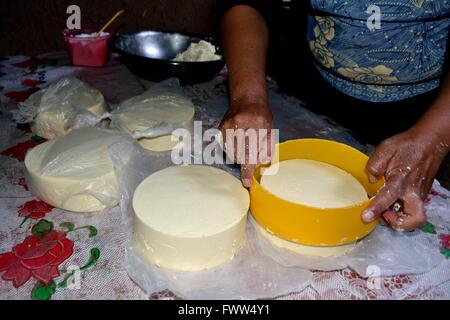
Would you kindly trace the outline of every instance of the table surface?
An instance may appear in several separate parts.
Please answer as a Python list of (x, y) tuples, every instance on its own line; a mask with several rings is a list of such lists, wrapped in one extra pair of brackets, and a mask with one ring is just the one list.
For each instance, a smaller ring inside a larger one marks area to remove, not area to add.
[[(169, 290), (147, 294), (128, 277), (124, 264), (126, 231), (121, 223), (121, 214), (118, 207), (98, 213), (77, 214), (51, 207), (40, 201), (29, 192), (23, 176), (23, 159), (26, 151), (43, 141), (31, 133), (28, 128), (14, 125), (10, 112), (22, 101), (39, 88), (63, 76), (75, 75), (101, 91), (112, 108), (125, 99), (141, 93), (153, 84), (135, 76), (115, 58), (107, 68), (79, 68), (71, 67), (65, 53), (52, 53), (33, 58), (20, 56), (0, 58), (0, 267), (0, 299), (177, 299)], [(285, 299), (450, 299), (450, 259), (426, 274), (414, 275), (404, 275), (381, 279), (381, 287), (371, 290), (367, 285), (367, 280), (348, 269), (329, 272), (313, 272), (313, 282), (303, 291), (276, 298)], [(343, 142), (367, 153), (372, 148), (362, 144), (353, 137), (349, 131), (326, 118), (316, 115), (305, 108), (301, 101), (280, 93), (274, 83), (269, 81), (270, 100), (275, 116), (276, 127), (280, 128), (280, 140), (308, 137), (325, 138)], [(216, 127), (227, 107), (226, 71), (209, 82), (182, 88), (195, 103), (197, 116), (205, 126)], [(450, 254), (450, 220), (442, 221), (431, 220), (421, 231), (432, 233), (441, 239), (440, 246), (435, 248), (448, 258)], [(450, 192), (435, 183), (426, 203), (427, 211), (437, 210), (450, 212)], [(67, 279), (73, 275), (73, 266), (81, 268), (79, 280), (76, 286), (67, 286)], [(38, 280), (45, 281), (52, 280), (47, 287)], [(12, 284), (14, 278), (17, 288)]]

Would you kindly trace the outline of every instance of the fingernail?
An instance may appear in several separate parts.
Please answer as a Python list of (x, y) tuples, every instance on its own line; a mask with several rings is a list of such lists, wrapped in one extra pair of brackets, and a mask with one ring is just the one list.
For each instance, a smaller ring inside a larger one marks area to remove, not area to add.
[(371, 183), (375, 183), (377, 180), (378, 179), (374, 176), (370, 174), (368, 176), (370, 184)]
[(249, 179), (243, 179), (243, 185), (248, 188), (251, 186), (251, 180)]
[(369, 222), (373, 221), (375, 216), (373, 211), (369, 210), (364, 212), (363, 211), (362, 217), (365, 222)]

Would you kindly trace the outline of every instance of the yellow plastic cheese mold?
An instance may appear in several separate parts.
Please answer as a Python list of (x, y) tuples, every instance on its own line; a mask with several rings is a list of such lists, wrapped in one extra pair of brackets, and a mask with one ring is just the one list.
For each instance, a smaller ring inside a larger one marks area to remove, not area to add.
[(344, 170), (354, 176), (363, 186), (371, 199), (347, 207), (333, 208), (316, 208), (291, 202), (278, 197), (268, 191), (260, 185), (261, 169), (268, 166), (261, 166), (256, 169), (253, 178), (252, 185), (250, 189), (251, 209), (252, 214), (258, 223), (272, 233), (284, 239), (306, 245), (317, 246), (334, 246), (352, 243), (366, 236), (373, 231), (379, 222), (378, 220), (368, 224), (364, 223), (361, 218), (361, 213), (369, 204), (378, 191), (384, 184), (383, 179), (373, 184), (369, 182), (366, 170), (368, 156), (347, 145), (332, 141), (320, 139), (299, 139), (285, 142), (275, 146), (272, 164), (281, 161), (293, 159), (309, 159), (324, 162)]

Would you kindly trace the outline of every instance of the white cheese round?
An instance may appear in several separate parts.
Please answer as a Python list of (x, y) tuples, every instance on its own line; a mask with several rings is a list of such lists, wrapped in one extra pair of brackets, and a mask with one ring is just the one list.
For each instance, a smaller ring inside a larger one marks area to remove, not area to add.
[(337, 246), (320, 247), (316, 246), (310, 246), (304, 245), (294, 242), (289, 241), (281, 238), (272, 233), (261, 226), (259, 224), (255, 223), (258, 233), (268, 240), (269, 240), (271, 244), (278, 248), (286, 249), (293, 252), (297, 254), (306, 255), (318, 256), (323, 257), (336, 256), (343, 255), (355, 247), (355, 243), (345, 245)]
[(134, 245), (150, 262), (165, 268), (182, 271), (196, 271), (216, 266), (230, 260), (238, 249), (244, 236), (247, 212), (249, 207), (249, 196), (247, 191), (236, 178), (222, 170), (208, 166), (191, 165), (166, 168), (147, 177), (138, 187), (135, 192), (132, 203), (135, 215), (134, 228)]
[[(305, 159), (294, 159), (284, 161), (274, 164), (262, 173), (261, 184), (268, 191), (282, 199), (300, 204), (318, 208), (339, 208), (353, 205), (368, 199), (367, 192), (359, 181), (351, 175), (343, 170), (332, 165), (317, 161)], [(351, 244), (339, 246), (321, 247), (303, 245), (283, 239), (258, 225), (257, 229), (259, 233), (270, 241), (274, 246), (292, 251), (298, 254), (319, 256), (324, 257), (341, 255), (347, 252), (353, 248), (355, 244)]]
[[(169, 95), (153, 95), (144, 93), (143, 95), (131, 98), (122, 103), (118, 108), (116, 124), (119, 129), (131, 135), (135, 131), (144, 131), (164, 123), (168, 125), (188, 129), (191, 133), (193, 130), (193, 125), (195, 110), (194, 106), (189, 99), (180, 95), (171, 94)], [(179, 143), (178, 139), (171, 134), (167, 134), (152, 138), (145, 137), (138, 140), (143, 148), (154, 151), (169, 151)]]
[(113, 164), (108, 152), (108, 147), (114, 143), (123, 141), (127, 138), (115, 131), (96, 128), (75, 129), (65, 136), (40, 144), (27, 153), (25, 160), (25, 175), (27, 183), (32, 193), (42, 200), (56, 207), (66, 210), (77, 212), (92, 212), (115, 206), (119, 202), (120, 196), (116, 176), (113, 169)]
[[(359, 203), (368, 199), (367, 192), (359, 181), (350, 174), (343, 170), (329, 164), (317, 161), (305, 159), (294, 159), (284, 161), (274, 164), (265, 171), (276, 174), (266, 174), (262, 171), (261, 185), (270, 192), (282, 199), (308, 206), (319, 208), (336, 208), (350, 206)], [(278, 166), (277, 170), (272, 166)]]
[[(57, 82), (33, 94), (26, 102), (26, 104), (32, 104), (37, 110), (37, 114), (31, 125), (32, 132), (47, 139), (52, 139), (64, 135), (72, 129), (74, 118), (85, 112), (89, 112), (94, 116), (101, 117), (107, 110), (106, 104), (102, 94), (96, 89), (76, 78), (63, 78)], [(104, 121), (99, 124), (104, 127), (108, 124)], [(84, 126), (91, 126), (89, 123)]]

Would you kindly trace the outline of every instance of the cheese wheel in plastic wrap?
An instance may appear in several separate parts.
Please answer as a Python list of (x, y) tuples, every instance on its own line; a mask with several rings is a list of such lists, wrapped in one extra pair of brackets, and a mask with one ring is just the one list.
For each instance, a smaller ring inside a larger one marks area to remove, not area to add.
[(33, 94), (19, 107), (19, 111), (21, 118), (17, 121), (20, 123), (31, 123), (31, 128), (32, 132), (47, 139), (53, 139), (63, 135), (75, 128), (90, 127), (96, 126), (105, 127), (109, 124), (105, 119), (108, 115), (105, 100), (101, 92), (76, 78), (71, 77), (69, 78), (62, 78), (49, 86), (38, 91)]
[[(180, 142), (176, 136), (172, 135), (173, 131), (179, 128), (187, 129), (192, 135), (194, 122), (195, 108), (191, 100), (182, 93), (181, 89), (177, 83), (171, 83), (172, 78), (158, 84), (142, 94), (138, 96), (133, 97), (122, 102), (112, 114), (113, 125), (122, 131), (131, 135), (138, 139), (143, 148), (153, 151), (168, 151), (172, 149)], [(145, 133), (141, 135), (136, 135), (136, 133)]]
[(135, 143), (130, 138), (117, 131), (97, 128), (86, 128), (73, 130), (65, 136), (40, 144), (27, 153), (25, 160), (25, 178), (32, 193), (40, 199), (58, 208), (76, 212), (92, 212), (115, 206), (119, 202), (120, 193), (116, 176), (108, 149), (112, 144), (120, 142)]

